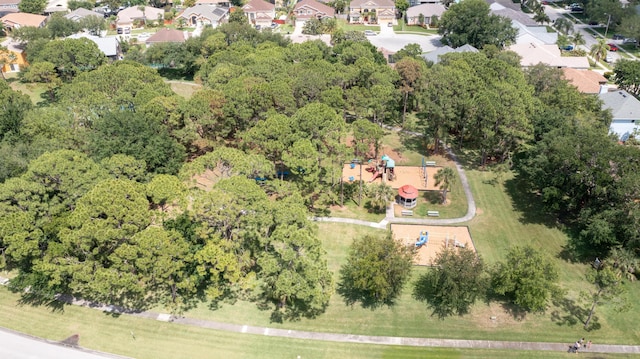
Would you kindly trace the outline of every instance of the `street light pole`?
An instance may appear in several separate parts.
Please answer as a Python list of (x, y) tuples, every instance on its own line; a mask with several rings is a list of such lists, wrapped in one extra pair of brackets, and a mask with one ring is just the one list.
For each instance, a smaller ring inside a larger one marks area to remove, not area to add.
[(605, 12), (605, 15), (608, 15), (608, 19), (606, 28), (604, 38), (605, 36), (605, 40), (607, 37), (608, 29), (610, 24), (611, 16), (611, 14), (606, 14)]

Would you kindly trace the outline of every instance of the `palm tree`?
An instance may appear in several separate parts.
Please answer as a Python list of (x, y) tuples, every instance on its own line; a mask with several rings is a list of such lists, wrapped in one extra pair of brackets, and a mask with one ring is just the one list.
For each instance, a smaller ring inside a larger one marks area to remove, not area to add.
[(386, 210), (388, 203), (393, 199), (394, 193), (391, 187), (383, 183), (378, 184), (374, 184), (367, 187), (367, 195), (371, 201), (371, 205), (374, 210), (380, 212)]
[(564, 49), (568, 46), (570, 42), (568, 37), (564, 35), (559, 35), (557, 39), (556, 43), (560, 49)]
[(569, 34), (574, 28), (574, 27), (573, 23), (569, 20), (563, 17), (564, 18), (558, 18), (555, 22), (555, 27), (560, 31), (566, 34)]
[(630, 281), (635, 281), (636, 277), (635, 273), (639, 266), (640, 262), (637, 256), (631, 250), (622, 248), (616, 248), (611, 251), (606, 262), (610, 263), (615, 271), (618, 278), (624, 277), (626, 279)]
[(606, 58), (607, 53), (610, 49), (608, 44), (606, 43), (606, 39), (598, 39), (598, 42), (591, 47), (590, 51), (590, 55), (594, 58), (596, 62), (599, 62), (602, 58)]
[(582, 34), (583, 33), (577, 32), (573, 35), (572, 40), (574, 47), (576, 47), (580, 45), (584, 45), (586, 42)]
[(534, 16), (533, 19), (535, 22), (543, 24), (545, 23), (549, 23), (551, 20), (548, 15), (544, 12), (544, 8), (540, 8), (540, 9), (536, 11)]
[(450, 187), (456, 179), (454, 170), (450, 167), (444, 167), (437, 172), (434, 177), (435, 179), (435, 185), (439, 187), (442, 192), (442, 204), (446, 203), (447, 197), (447, 192), (450, 188)]

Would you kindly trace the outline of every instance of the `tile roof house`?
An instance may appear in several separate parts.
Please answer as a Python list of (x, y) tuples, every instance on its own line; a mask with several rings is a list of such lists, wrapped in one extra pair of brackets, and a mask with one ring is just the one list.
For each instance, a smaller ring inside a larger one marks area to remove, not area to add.
[(475, 52), (476, 53), (480, 51), (473, 46), (466, 44), (462, 46), (455, 49), (448, 46), (440, 47), (433, 51), (428, 53), (424, 53), (420, 55), (425, 61), (430, 62), (434, 64), (440, 62), (442, 56), (448, 53)]
[(184, 18), (189, 26), (195, 26), (199, 24), (210, 25), (215, 28), (216, 27), (227, 20), (229, 15), (229, 9), (227, 8), (203, 4), (198, 4), (185, 10), (175, 19)]
[(563, 68), (562, 70), (564, 78), (577, 88), (581, 93), (592, 94), (600, 94), (602, 89), (607, 83), (607, 79), (597, 72), (589, 70), (581, 70), (570, 68)]
[(138, 6), (133, 6), (124, 9), (119, 12), (118, 11), (116, 23), (118, 27), (126, 27), (133, 28), (134, 22), (137, 21), (156, 21), (159, 19), (164, 19), (164, 9), (160, 9), (148, 6), (144, 6), (144, 11), (140, 10)]
[(557, 45), (553, 44), (519, 43), (507, 47), (507, 50), (517, 53), (521, 58), (521, 67), (529, 67), (534, 66), (540, 63), (553, 67), (562, 68), (566, 67), (578, 69), (589, 69), (590, 67), (588, 60), (586, 56), (578, 57), (565, 57), (561, 56), (561, 52)]
[(296, 4), (293, 10), (293, 13), (295, 17), (296, 25), (302, 25), (308, 20), (312, 18), (322, 19), (323, 18), (331, 18), (335, 17), (335, 9), (317, 1), (313, 0), (302, 0)]
[(268, 26), (272, 23), (275, 18), (275, 4), (270, 3), (264, 0), (251, 0), (243, 6), (242, 5), (242, 10), (245, 14), (251, 24), (256, 25), (264, 26)]
[(79, 8), (63, 16), (66, 18), (77, 22), (86, 17), (93, 16), (99, 17), (100, 18), (104, 18), (103, 14), (90, 10), (82, 8)]
[(2, 22), (6, 28), (10, 30), (15, 28), (26, 27), (43, 27), (47, 19), (45, 16), (27, 13), (18, 12), (16, 13), (10, 13), (0, 18), (0, 22)]
[(0, 0), (0, 11), (3, 11), (18, 12), (18, 6), (21, 0)]
[(164, 28), (159, 30), (154, 34), (148, 38), (145, 42), (148, 46), (158, 43), (165, 43), (169, 42), (174, 43), (184, 43), (189, 37), (188, 32), (168, 28)]
[(194, 5), (210, 5), (224, 7), (230, 8), (230, 1), (228, 0), (197, 0)]
[(396, 14), (395, 3), (390, 0), (352, 0), (349, 6), (349, 22), (352, 23), (386, 24), (390, 22), (394, 23)]
[(616, 134), (621, 141), (625, 141), (635, 133), (633, 132), (640, 129), (640, 101), (626, 91), (621, 90), (617, 90), (612, 92), (601, 93), (599, 97), (603, 103), (603, 109), (610, 109), (613, 117), (610, 127), (610, 132)]
[[(427, 25), (431, 24), (433, 16), (436, 16), (439, 20), (447, 9), (441, 4), (431, 4), (427, 3), (420, 5), (409, 7), (406, 12), (406, 25)], [(420, 23), (420, 15), (424, 16), (423, 17), (423, 24)]]
[(555, 44), (557, 40), (558, 34), (557, 32), (548, 32), (546, 27), (542, 24), (536, 23), (530, 15), (526, 14), (520, 10), (520, 4), (510, 3), (505, 2), (501, 3), (494, 2), (490, 4), (491, 14), (501, 16), (510, 19), (512, 22), (512, 27), (516, 28), (518, 31), (516, 43), (526, 43), (547, 44)]

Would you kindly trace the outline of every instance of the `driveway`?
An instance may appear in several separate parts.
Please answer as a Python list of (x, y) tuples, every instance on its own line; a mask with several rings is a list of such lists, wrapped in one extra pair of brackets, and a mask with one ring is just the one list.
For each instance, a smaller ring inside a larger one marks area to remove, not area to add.
[(425, 35), (407, 34), (397, 34), (394, 32), (392, 27), (387, 27), (386, 25), (381, 27), (379, 35), (373, 36), (367, 36), (368, 40), (375, 46), (378, 48), (383, 48), (395, 52), (400, 50), (409, 44), (419, 44), (423, 52), (429, 52), (441, 47), (440, 36), (433, 35), (423, 36)]

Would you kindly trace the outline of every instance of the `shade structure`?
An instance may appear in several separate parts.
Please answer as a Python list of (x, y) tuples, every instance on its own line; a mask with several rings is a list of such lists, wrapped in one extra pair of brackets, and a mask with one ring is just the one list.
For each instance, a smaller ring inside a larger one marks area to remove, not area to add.
[(399, 188), (398, 191), (397, 203), (401, 205), (406, 208), (414, 208), (417, 204), (417, 198), (419, 194), (418, 190), (414, 187), (410, 185), (404, 185)]

